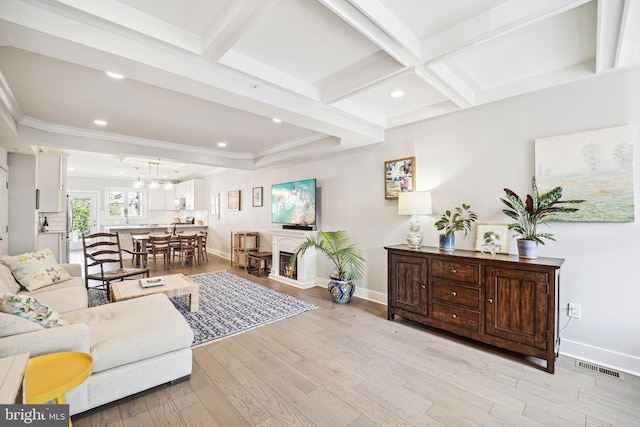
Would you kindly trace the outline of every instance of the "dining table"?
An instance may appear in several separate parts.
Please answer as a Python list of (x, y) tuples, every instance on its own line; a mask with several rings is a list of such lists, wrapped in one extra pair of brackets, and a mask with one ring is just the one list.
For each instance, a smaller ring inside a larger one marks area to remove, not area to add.
[[(159, 234), (145, 234), (133, 235), (131, 236), (135, 244), (134, 251), (138, 252), (147, 253), (147, 246), (151, 236), (163, 236), (167, 234)], [(198, 254), (197, 253), (198, 259), (202, 259), (203, 252), (207, 249), (203, 247), (202, 239), (204, 236), (204, 234), (199, 232), (197, 233), (193, 233), (196, 237), (196, 242)], [(141, 260), (140, 256), (135, 255), (134, 258), (134, 264), (137, 266), (141, 266)], [(179, 234), (171, 234), (171, 242), (179, 242)], [(190, 234), (181, 234), (184, 235), (192, 235)]]

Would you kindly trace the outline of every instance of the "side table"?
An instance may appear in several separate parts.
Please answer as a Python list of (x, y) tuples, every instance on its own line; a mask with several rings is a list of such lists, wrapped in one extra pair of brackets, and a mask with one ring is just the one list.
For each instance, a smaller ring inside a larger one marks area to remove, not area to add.
[[(247, 254), (247, 271), (251, 274), (261, 276), (263, 271), (268, 274), (270, 271), (270, 266), (272, 258), (272, 252), (251, 252)], [(264, 263), (264, 267), (262, 267), (263, 261)], [(256, 266), (253, 265), (255, 261)]]
[[(59, 352), (35, 357), (29, 360), (26, 367), (25, 382), (26, 404), (42, 404), (55, 399), (57, 404), (67, 404), (65, 393), (76, 387), (86, 380), (92, 374), (93, 358), (90, 354), (81, 352)], [(72, 425), (70, 418), (68, 425)]]

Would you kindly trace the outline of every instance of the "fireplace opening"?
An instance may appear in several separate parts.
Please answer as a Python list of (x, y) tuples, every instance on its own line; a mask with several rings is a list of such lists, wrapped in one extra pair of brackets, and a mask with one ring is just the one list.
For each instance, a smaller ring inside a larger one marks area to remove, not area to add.
[(279, 275), (295, 280), (297, 280), (297, 259), (295, 265), (292, 269), (291, 265), (291, 260), (294, 254), (290, 252), (279, 251)]

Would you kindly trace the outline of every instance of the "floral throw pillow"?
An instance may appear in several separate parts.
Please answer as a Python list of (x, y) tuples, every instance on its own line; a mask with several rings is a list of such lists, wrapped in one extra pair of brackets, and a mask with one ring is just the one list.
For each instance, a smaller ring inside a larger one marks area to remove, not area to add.
[(29, 291), (33, 291), (43, 287), (71, 279), (70, 274), (61, 266), (57, 263), (53, 254), (50, 249), (45, 249), (28, 252), (17, 256), (4, 257), (1, 261), (10, 268), (15, 279), (25, 288)]
[(34, 322), (48, 328), (59, 326), (63, 326), (68, 324), (67, 320), (62, 319), (59, 313), (47, 305), (30, 296), (6, 293), (0, 297), (0, 311), (18, 316)]

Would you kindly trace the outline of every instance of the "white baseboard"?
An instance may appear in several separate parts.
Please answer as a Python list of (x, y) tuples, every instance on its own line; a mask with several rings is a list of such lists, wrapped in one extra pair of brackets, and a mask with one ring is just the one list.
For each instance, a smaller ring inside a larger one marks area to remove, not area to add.
[(619, 353), (609, 350), (566, 339), (561, 339), (560, 346), (560, 354), (577, 359), (589, 362), (608, 368), (628, 373), (636, 376), (640, 376), (640, 358), (635, 356)]

